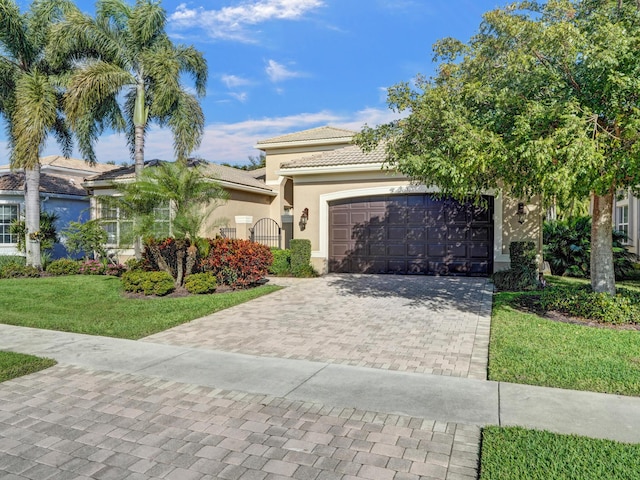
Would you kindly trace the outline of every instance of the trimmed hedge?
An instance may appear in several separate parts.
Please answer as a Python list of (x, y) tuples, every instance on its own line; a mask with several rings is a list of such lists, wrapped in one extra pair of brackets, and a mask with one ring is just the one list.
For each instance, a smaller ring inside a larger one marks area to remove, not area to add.
[(619, 288), (617, 293), (614, 297), (606, 293), (597, 293), (592, 291), (590, 286), (556, 286), (543, 290), (540, 295), (539, 304), (543, 311), (556, 310), (569, 315), (590, 319), (598, 322), (612, 324), (640, 324), (640, 292)]
[(316, 275), (316, 273), (310, 264), (311, 256), (311, 242), (307, 239), (292, 239), (290, 243), (291, 251), (291, 273), (296, 277), (312, 277)]
[(273, 262), (268, 270), (269, 274), (280, 276), (287, 276), (291, 274), (291, 250), (287, 249), (281, 250), (283, 249), (273, 248), (271, 250), (273, 257)]
[(36, 268), (32, 266), (25, 266), (27, 265), (11, 262), (6, 264), (0, 268), (0, 278), (35, 278), (40, 276), (40, 271)]
[(268, 247), (258, 243), (240, 239), (219, 238), (210, 240), (209, 255), (201, 263), (202, 269), (212, 273), (217, 277), (218, 283), (231, 286), (233, 288), (243, 288), (256, 284), (267, 275), (269, 266), (273, 263), (273, 255)]
[(197, 273), (186, 276), (185, 281), (185, 287), (188, 292), (194, 294), (207, 294), (215, 292), (217, 285), (216, 277), (212, 273), (207, 272), (203, 273)]
[(46, 269), (46, 272), (52, 275), (58, 276), (63, 275), (72, 275), (79, 274), (80, 267), (79, 263), (75, 260), (66, 258), (60, 258), (62, 259), (55, 260), (48, 265)]
[(174, 280), (171, 275), (165, 272), (157, 271), (153, 272), (139, 271), (127, 271), (122, 276), (122, 283), (125, 291), (135, 293), (141, 293), (148, 295), (164, 296), (171, 292), (175, 289)]
[(506, 270), (495, 272), (492, 277), (492, 279), (497, 289), (503, 291), (521, 291), (535, 288), (538, 284), (538, 270), (536, 260), (536, 254), (535, 243), (531, 241), (516, 241), (511, 243), (509, 248), (510, 254), (511, 268)]

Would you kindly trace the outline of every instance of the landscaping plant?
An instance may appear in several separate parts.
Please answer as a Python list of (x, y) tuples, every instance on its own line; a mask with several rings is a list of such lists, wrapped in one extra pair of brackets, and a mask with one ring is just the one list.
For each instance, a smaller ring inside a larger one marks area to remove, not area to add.
[(294, 277), (312, 277), (317, 275), (310, 263), (311, 257), (311, 242), (306, 239), (292, 239), (290, 243), (291, 251), (291, 272)]
[(168, 294), (175, 290), (173, 278), (169, 273), (158, 271), (154, 272), (136, 271), (127, 271), (122, 276), (122, 283), (125, 291), (133, 293), (141, 293), (145, 295), (150, 295), (163, 296)]
[(80, 265), (78, 261), (66, 258), (62, 258), (54, 261), (49, 264), (46, 269), (47, 273), (57, 276), (62, 275), (74, 275), (80, 273)]
[(515, 241), (510, 243), (510, 262), (511, 266), (508, 270), (499, 271), (493, 274), (492, 279), (497, 289), (503, 291), (520, 291), (532, 289), (538, 286), (538, 271), (536, 257), (536, 251), (534, 242), (528, 241)]
[(217, 278), (220, 284), (228, 285), (234, 288), (242, 288), (257, 284), (261, 280), (267, 275), (269, 266), (273, 263), (273, 254), (267, 246), (247, 240), (237, 239), (219, 238), (210, 240), (210, 248), (208, 257), (202, 260), (201, 265), (204, 270), (213, 273)]
[(196, 273), (187, 276), (185, 280), (185, 287), (188, 292), (194, 294), (207, 294), (215, 292), (217, 285), (216, 276), (209, 272), (202, 273)]

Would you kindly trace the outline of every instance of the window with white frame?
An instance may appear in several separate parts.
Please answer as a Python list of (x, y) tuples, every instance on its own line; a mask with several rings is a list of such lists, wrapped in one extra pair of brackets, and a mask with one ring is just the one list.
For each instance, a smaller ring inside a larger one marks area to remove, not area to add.
[(18, 219), (19, 213), (19, 206), (14, 204), (2, 204), (0, 207), (0, 244), (16, 244), (18, 241), (17, 235), (11, 233), (10, 231), (12, 222)]
[[(99, 209), (98, 216), (101, 220), (101, 224), (107, 233), (107, 245), (123, 248), (128, 248), (133, 246), (133, 220), (123, 209), (105, 202), (99, 202)], [(154, 222), (151, 228), (151, 234), (157, 238), (163, 238), (171, 235), (171, 225), (170, 208), (168, 203), (153, 209)]]
[(616, 207), (616, 230), (623, 232), (628, 236), (629, 234), (629, 209), (628, 205), (624, 205)]

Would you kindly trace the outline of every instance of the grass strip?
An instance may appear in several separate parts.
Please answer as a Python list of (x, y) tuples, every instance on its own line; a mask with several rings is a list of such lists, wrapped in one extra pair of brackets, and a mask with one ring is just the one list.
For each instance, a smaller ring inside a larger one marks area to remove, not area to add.
[(608, 440), (594, 439), (572, 435), (564, 435), (515, 427), (488, 427), (483, 429), (481, 455), (480, 480), (624, 480), (637, 479), (640, 471), (640, 444), (626, 444)]
[(138, 339), (195, 319), (245, 302), (280, 289), (278, 286), (266, 285), (250, 289), (210, 295), (194, 295), (185, 297), (136, 299), (123, 296), (120, 278), (105, 276), (79, 276), (72, 276), (0, 280), (0, 322), (13, 325), (119, 338)]
[(55, 360), (17, 353), (11, 352), (0, 351), (0, 382), (1, 382), (39, 371), (51, 367), (57, 363)]
[(494, 296), (489, 359), (489, 379), (499, 381), (636, 396), (640, 395), (640, 333), (636, 331), (597, 328), (554, 321), (514, 309), (510, 304), (518, 293), (502, 292)]

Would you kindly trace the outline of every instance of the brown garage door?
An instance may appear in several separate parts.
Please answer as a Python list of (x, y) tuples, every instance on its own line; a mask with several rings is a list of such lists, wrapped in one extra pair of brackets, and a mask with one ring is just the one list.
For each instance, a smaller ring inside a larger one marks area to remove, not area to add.
[(492, 273), (493, 235), (493, 197), (485, 197), (487, 208), (480, 208), (469, 203), (463, 204), (451, 199), (439, 199), (429, 195), (407, 195), (379, 196), (341, 200), (329, 203), (329, 270), (333, 272), (422, 274), (441, 275), (488, 275)]

